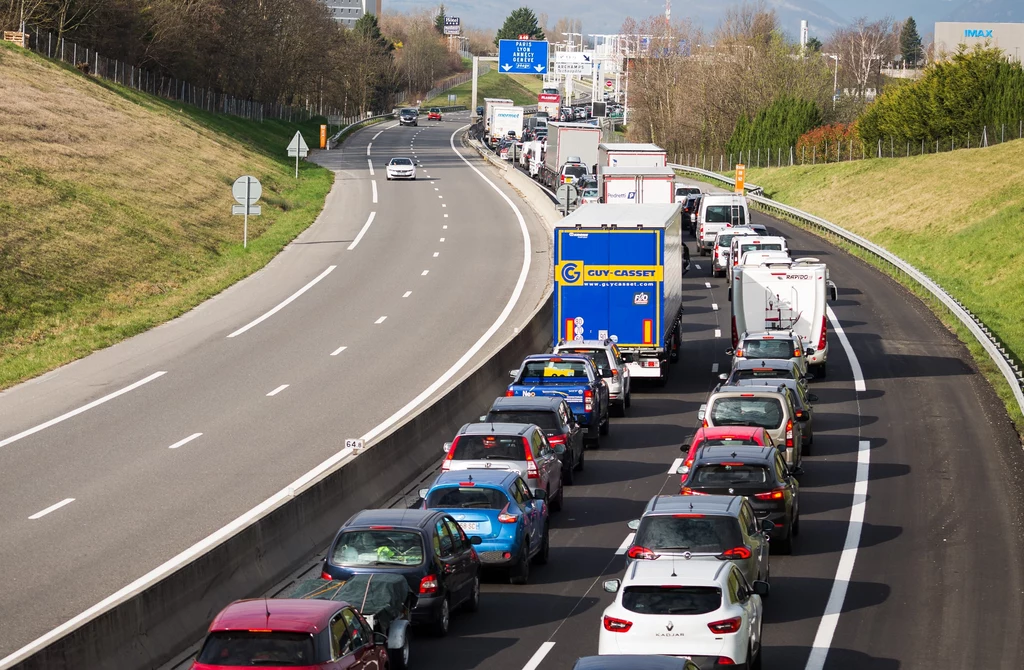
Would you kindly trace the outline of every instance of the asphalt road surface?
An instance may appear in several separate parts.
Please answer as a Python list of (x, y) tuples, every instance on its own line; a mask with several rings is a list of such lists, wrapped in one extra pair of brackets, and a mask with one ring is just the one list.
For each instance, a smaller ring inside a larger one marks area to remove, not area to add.
[[(464, 113), (409, 129), (390, 122), (359, 131), (339, 150), (319, 154), (315, 159), (338, 172), (336, 184), (318, 221), (263, 270), (177, 320), (0, 395), (0, 569), (0, 659), (135, 580), (260, 503), (342, 449), (344, 439), (369, 435), (436, 381), (444, 379), (440, 392), (459, 378), (445, 373), (493, 327), (493, 334), (466, 364), (490, 354), (538, 305), (548, 277), (547, 234), (515, 193), (492, 177), (493, 187), (476, 171), (483, 163), (466, 149), (467, 163), (453, 149), (452, 134), (468, 120)], [(387, 182), (383, 165), (394, 156), (411, 156), (421, 164), (417, 181)]]

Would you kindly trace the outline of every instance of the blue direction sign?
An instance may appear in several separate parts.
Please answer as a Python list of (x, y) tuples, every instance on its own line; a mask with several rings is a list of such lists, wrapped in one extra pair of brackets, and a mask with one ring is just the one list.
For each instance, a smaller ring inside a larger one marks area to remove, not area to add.
[(504, 39), (499, 41), (499, 51), (498, 64), (501, 72), (515, 74), (527, 73), (532, 74), (545, 74), (548, 70), (549, 42), (545, 41), (533, 40), (510, 40)]

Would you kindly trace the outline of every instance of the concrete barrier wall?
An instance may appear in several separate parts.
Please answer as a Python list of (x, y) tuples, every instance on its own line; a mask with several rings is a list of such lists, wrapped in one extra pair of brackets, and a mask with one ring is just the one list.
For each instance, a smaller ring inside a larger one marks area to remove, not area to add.
[(553, 306), (549, 295), (522, 330), (445, 394), (368, 447), (362, 454), (329, 472), (308, 489), (274, 509), (178, 571), (97, 616), (14, 667), (25, 670), (148, 669), (158, 667), (201, 637), (213, 616), (232, 600), (261, 594), (286, 577), (298, 565), (326, 547), (340, 525), (358, 510), (378, 506), (404, 489), (441, 457), (441, 445), (455, 434), (459, 427), (483, 414), (508, 385), (508, 371), (518, 366), (525, 355), (548, 350)]

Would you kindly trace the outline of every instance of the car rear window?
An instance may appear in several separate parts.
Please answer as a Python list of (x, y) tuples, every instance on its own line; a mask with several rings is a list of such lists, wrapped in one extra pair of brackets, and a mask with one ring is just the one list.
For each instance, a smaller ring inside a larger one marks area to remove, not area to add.
[(209, 634), (196, 660), (200, 663), (218, 666), (268, 666), (287, 667), (310, 666), (320, 661), (315, 657), (313, 636), (308, 633), (274, 632), (260, 633), (244, 631), (222, 631)]
[(762, 427), (768, 429), (776, 429), (781, 425), (783, 417), (783, 411), (781, 403), (777, 398), (769, 397), (722, 397), (715, 400), (711, 409), (711, 423), (716, 426), (724, 426), (737, 425)]
[[(706, 223), (733, 223), (733, 215), (734, 207), (729, 205), (710, 205), (706, 208), (704, 219)], [(735, 207), (737, 217), (735, 222), (741, 224), (745, 223), (745, 215), (742, 207)]]
[(453, 446), (454, 452), (452, 460), (489, 460), (487, 459), (522, 461), (526, 461), (524, 438), (519, 436), (466, 435), (462, 435), (457, 438)]
[(531, 361), (526, 364), (520, 377), (552, 381), (556, 383), (567, 378), (588, 379), (586, 363), (578, 361)]
[(608, 351), (605, 349), (583, 348), (575, 348), (570, 348), (559, 349), (559, 353), (585, 355), (589, 357), (594, 363), (596, 368), (599, 370), (609, 369)]
[(521, 411), (504, 410), (500, 411), (491, 411), (487, 416), (485, 422), (494, 422), (524, 424), (534, 424), (545, 430), (560, 430), (562, 426), (559, 421), (557, 413), (550, 411)]
[(447, 487), (433, 490), (427, 495), (426, 508), (459, 509), (502, 509), (509, 501), (507, 496), (503, 491), (491, 488), (479, 487)]
[(792, 358), (794, 354), (793, 341), (786, 339), (774, 339), (772, 340), (748, 340), (743, 343), (742, 348), (745, 357), (750, 358), (787, 359)]
[(770, 474), (765, 466), (757, 464), (732, 465), (728, 464), (709, 464), (696, 466), (688, 481), (699, 486), (720, 487), (752, 485), (763, 485), (772, 481)]
[(571, 165), (565, 167), (564, 174), (575, 178), (584, 176), (588, 174), (586, 166), (575, 166)]
[(767, 244), (740, 244), (740, 254), (751, 251), (783, 251), (781, 243), (769, 243)]
[(622, 604), (625, 609), (638, 613), (656, 615), (696, 615), (705, 614), (717, 610), (721, 604), (721, 589), (713, 587), (677, 586), (628, 586), (623, 590)]
[(688, 551), (696, 553), (720, 553), (725, 550), (740, 545), (742, 541), (737, 519), (730, 516), (698, 515), (653, 515), (643, 518), (633, 544), (650, 549), (656, 553), (658, 550), (683, 552)]
[(700, 443), (699, 446), (709, 446), (713, 447), (724, 446), (762, 446), (752, 439), (726, 438), (713, 438), (711, 439), (707, 439)]
[(732, 374), (735, 380), (778, 379), (776, 378), (794, 379), (794, 373), (793, 369), (783, 368), (763, 367), (765, 368), (745, 369), (735, 370)]
[(335, 543), (331, 556), (331, 564), (341, 566), (378, 566), (382, 565), (409, 566), (422, 565), (424, 558), (422, 538), (418, 532), (393, 529), (380, 528), (367, 530), (355, 530), (343, 532)]

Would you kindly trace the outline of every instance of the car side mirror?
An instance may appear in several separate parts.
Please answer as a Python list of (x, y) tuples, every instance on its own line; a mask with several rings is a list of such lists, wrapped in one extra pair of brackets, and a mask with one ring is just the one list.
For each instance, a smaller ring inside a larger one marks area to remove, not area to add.
[(724, 353), (729, 356), (732, 356), (734, 353), (734, 349), (732, 348), (727, 348)]
[(722, 381), (727, 381), (729, 377), (728, 373), (722, 373), (718, 375), (718, 379)]
[(706, 410), (707, 406), (708, 405), (705, 404), (701, 405), (698, 411), (698, 420), (703, 421), (706, 415)]
[(636, 531), (639, 527), (640, 523), (640, 519), (631, 520), (627, 523), (627, 527), (631, 530)]
[(804, 410), (796, 410), (795, 415), (798, 422), (806, 422), (810, 420), (810, 414)]
[(474, 545), (478, 545), (482, 544), (483, 540), (480, 536), (472, 536), (468, 539), (470, 540), (470, 544)]
[(827, 281), (828, 295), (830, 301), (838, 301), (838, 290), (836, 285), (830, 280)]
[(812, 347), (808, 347), (804, 349), (804, 352), (806, 356), (810, 356), (816, 353), (816, 349)]
[(807, 396), (807, 400), (810, 402), (818, 402), (819, 398), (816, 394), (812, 393), (808, 393)]
[(755, 580), (752, 584), (752, 592), (762, 597), (767, 597), (770, 593), (770, 585), (768, 582), (760, 580)]
[(486, 415), (482, 415), (479, 417), (479, 421), (482, 422), (486, 422), (487, 418), (487, 416)]
[(443, 453), (447, 453), (446, 454), (450, 451), (452, 444), (451, 442), (445, 442), (442, 448)]
[(548, 492), (543, 489), (536, 489), (533, 493), (533, 499), (538, 500), (546, 501), (548, 498)]
[(419, 489), (418, 494), (420, 499), (425, 499), (427, 494), (429, 493), (429, 489), (427, 488), (421, 488), (423, 489)]
[(803, 381), (808, 382), (814, 380), (815, 376), (814, 374), (809, 373), (807, 374), (802, 376), (801, 378)]
[(373, 635), (374, 644), (378, 646), (386, 646), (388, 642), (388, 638), (387, 635), (381, 632), (374, 632)]
[(600, 376), (603, 378), (610, 378), (612, 377), (614, 373), (611, 369), (602, 369), (600, 372)]
[(617, 579), (609, 580), (603, 583), (603, 590), (610, 593), (617, 593), (621, 585), (621, 580)]
[(789, 474), (793, 476), (800, 476), (804, 474), (804, 472), (801, 466), (796, 466), (789, 469)]
[(776, 526), (774, 522), (766, 519), (761, 522), (761, 530), (767, 532), (773, 530)]
[(515, 369), (517, 370), (510, 370), (509, 373), (510, 378), (515, 379), (518, 375), (519, 370)]
[(557, 444), (554, 448), (554, 453), (557, 455), (562, 455), (566, 452), (565, 446), (561, 444)]

